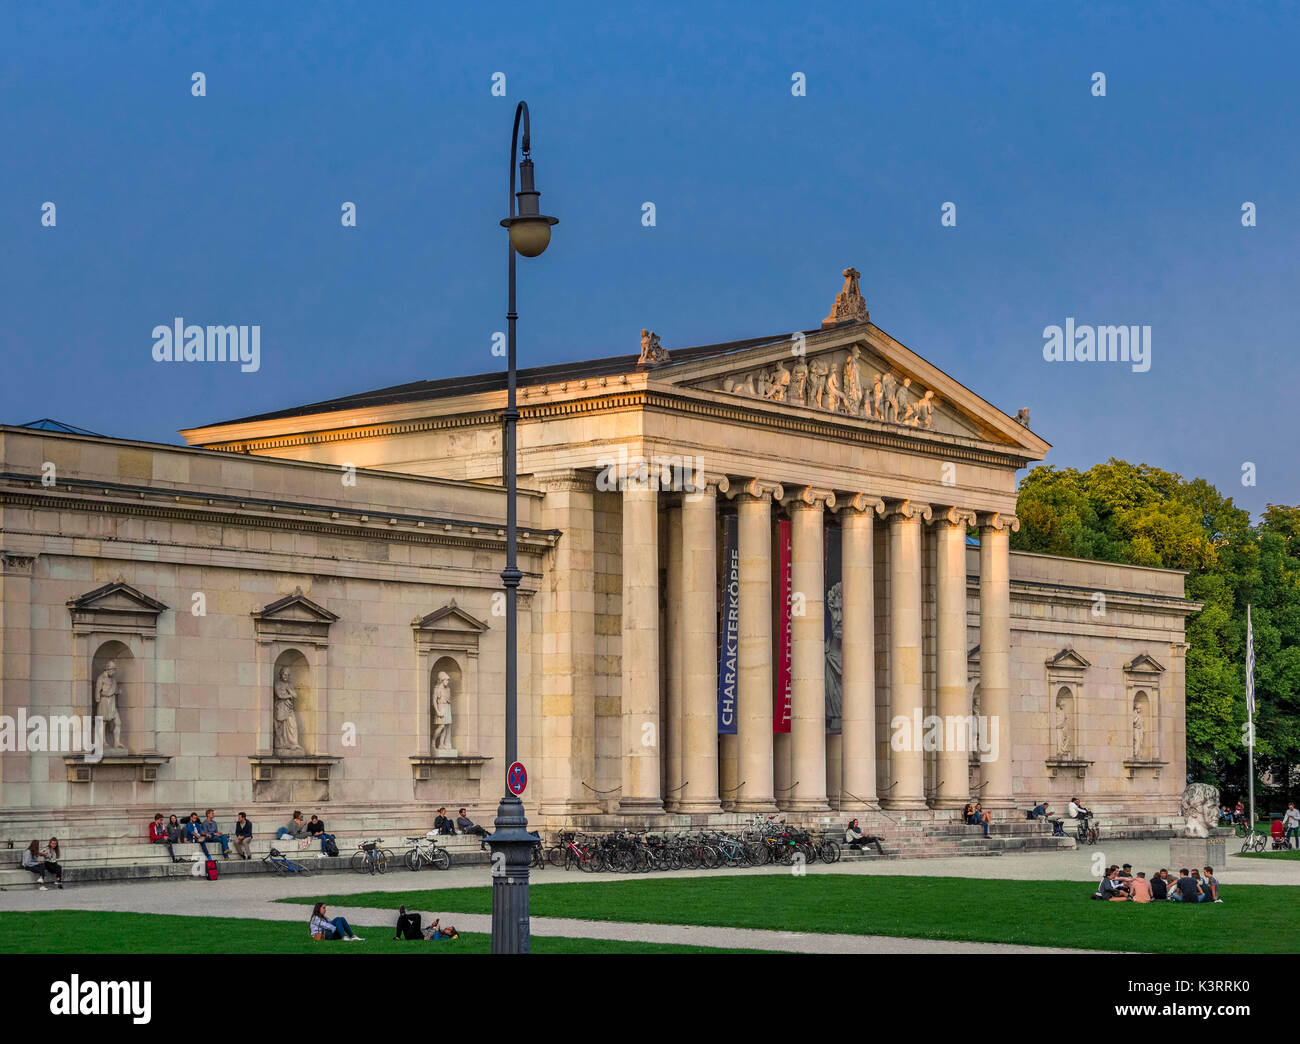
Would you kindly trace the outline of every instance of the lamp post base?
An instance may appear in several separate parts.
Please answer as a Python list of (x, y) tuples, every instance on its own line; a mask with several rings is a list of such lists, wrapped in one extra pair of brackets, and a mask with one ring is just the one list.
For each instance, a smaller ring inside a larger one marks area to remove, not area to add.
[(494, 833), (486, 840), (492, 852), (491, 868), (492, 878), (492, 953), (525, 954), (530, 952), (529, 901), (529, 863), (533, 847), (540, 839), (538, 835), (527, 830), (527, 820), (521, 800), (513, 795), (505, 795), (499, 804)]

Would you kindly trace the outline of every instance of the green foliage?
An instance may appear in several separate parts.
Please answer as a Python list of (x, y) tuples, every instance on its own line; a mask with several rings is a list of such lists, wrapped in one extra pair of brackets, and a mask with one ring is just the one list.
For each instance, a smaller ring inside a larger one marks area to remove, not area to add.
[(1300, 764), (1300, 543), (1300, 507), (1270, 505), (1258, 523), (1204, 479), (1185, 480), (1177, 474), (1144, 464), (1136, 465), (1113, 459), (1083, 472), (1046, 466), (1034, 469), (1020, 482), (1018, 510), (1022, 529), (1012, 537), (1013, 549), (1186, 570), (1186, 595), (1204, 606), (1187, 621), (1187, 768), (1195, 777), (1214, 779), (1223, 790), (1245, 790), (1246, 761), (1242, 727), (1246, 719), (1244, 673), (1247, 604), (1252, 606), (1256, 655), (1256, 769), (1271, 771), (1273, 787), (1259, 786), (1264, 796), (1290, 797), (1289, 766)]

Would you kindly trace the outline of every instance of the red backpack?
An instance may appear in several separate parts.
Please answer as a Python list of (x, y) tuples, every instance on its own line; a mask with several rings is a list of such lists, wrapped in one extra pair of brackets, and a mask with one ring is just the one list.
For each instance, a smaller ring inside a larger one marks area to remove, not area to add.
[(218, 867), (215, 860), (210, 859), (206, 861), (206, 872), (207, 878), (211, 881), (217, 881), (219, 874)]

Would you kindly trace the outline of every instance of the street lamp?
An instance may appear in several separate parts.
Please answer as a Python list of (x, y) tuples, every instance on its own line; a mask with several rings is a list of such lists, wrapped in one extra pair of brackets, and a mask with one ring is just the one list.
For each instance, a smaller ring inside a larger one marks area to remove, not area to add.
[[(509, 215), (499, 223), (508, 229), (508, 367), (503, 456), (507, 494), (507, 561), (501, 576), (506, 591), (505, 762), (511, 767), (517, 760), (517, 593), (522, 574), (517, 565), (516, 456), (516, 428), (519, 415), (516, 405), (516, 253), (528, 257), (538, 257), (549, 244), (551, 227), (558, 219), (540, 214), (530, 151), (530, 126), (528, 106), (521, 100), (515, 112), (510, 158)], [(488, 841), (492, 851), (492, 953), (528, 953), (530, 949), (529, 912), (529, 860), (538, 836), (528, 831), (522, 799), (507, 785), (499, 804), (494, 831)], [(520, 190), (515, 192), (515, 167), (521, 119), (523, 124), (522, 160), (519, 164)]]

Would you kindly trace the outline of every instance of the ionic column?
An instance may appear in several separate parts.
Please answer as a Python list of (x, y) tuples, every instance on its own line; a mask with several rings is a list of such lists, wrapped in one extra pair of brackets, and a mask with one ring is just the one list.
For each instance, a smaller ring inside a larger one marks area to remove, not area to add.
[(725, 476), (695, 476), (695, 489), (685, 492), (681, 508), (681, 646), (682, 652), (681, 777), (682, 789), (673, 811), (698, 814), (720, 812), (719, 791), (719, 748), (717, 730), (718, 647), (716, 570), (717, 550), (717, 492), (726, 492), (730, 485)]
[[(948, 741), (956, 737), (956, 731), (946, 724), (967, 716), (966, 549), (966, 529), (976, 521), (974, 512), (952, 507), (935, 515), (936, 575), (937, 714), (945, 723), (943, 743), (938, 754), (938, 789), (931, 802), (934, 808), (961, 808), (969, 798), (969, 750)], [(960, 732), (961, 737), (969, 737), (972, 733), (967, 729)]]
[(622, 548), (622, 644), (621, 653), (622, 781), (620, 814), (642, 814), (662, 812), (660, 788), (661, 725), (659, 712), (660, 678), (657, 505), (657, 489), (649, 480), (635, 475), (628, 478), (623, 493)]
[(926, 808), (923, 740), (922, 639), (922, 604), (921, 522), (931, 517), (931, 508), (909, 500), (887, 501), (885, 516), (889, 524), (890, 614), (890, 649), (889, 654), (891, 753), (891, 783), (882, 803), (888, 809), (913, 810)]
[(842, 537), (842, 655), (841, 780), (839, 810), (859, 812), (877, 808), (876, 783), (875, 628), (873, 586), (873, 547), (874, 517), (885, 506), (879, 499), (858, 494), (837, 501)]
[(1018, 518), (1010, 513), (980, 513), (980, 662), (981, 710), (986, 720), (981, 725), (983, 738), (989, 749), (987, 754), (981, 753), (983, 779), (986, 783), (981, 800), (987, 809), (1013, 808), (1010, 664), (1009, 535), (1020, 528)]
[(824, 537), (824, 508), (835, 506), (835, 493), (802, 486), (788, 502), (791, 518), (792, 540), (792, 591), (803, 598), (804, 614), (792, 617), (791, 678), (792, 682), (791, 751), (792, 789), (783, 806), (792, 811), (828, 811), (826, 795), (826, 726), (824, 598), (825, 586)]
[(784, 489), (778, 484), (753, 480), (731, 490), (731, 495), (737, 500), (740, 592), (739, 603), (738, 731), (739, 747), (738, 767), (739, 789), (733, 810), (740, 812), (769, 812), (775, 810), (773, 775), (773, 709), (771, 511), (773, 498), (780, 499)]

